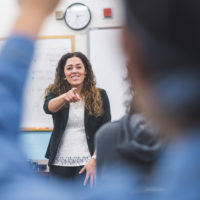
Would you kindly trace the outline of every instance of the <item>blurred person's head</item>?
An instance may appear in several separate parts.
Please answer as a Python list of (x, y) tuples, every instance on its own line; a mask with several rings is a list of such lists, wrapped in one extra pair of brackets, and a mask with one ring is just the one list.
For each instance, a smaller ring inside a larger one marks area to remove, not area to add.
[(196, 0), (182, 0), (125, 0), (126, 12), (126, 27), (123, 33), (123, 44), (129, 63), (128, 72), (130, 77), (134, 80), (135, 87), (137, 91), (140, 107), (144, 110), (160, 125), (164, 128), (168, 127), (178, 129), (188, 127), (199, 122), (200, 118), (200, 80), (199, 76), (200, 66), (200, 1)]

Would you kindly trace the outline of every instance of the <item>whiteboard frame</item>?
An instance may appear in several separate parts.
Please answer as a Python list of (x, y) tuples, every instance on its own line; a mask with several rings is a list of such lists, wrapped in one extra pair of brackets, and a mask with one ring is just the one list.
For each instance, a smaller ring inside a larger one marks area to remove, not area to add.
[(72, 43), (72, 47), (71, 52), (74, 52), (75, 50), (75, 36), (73, 35), (58, 35), (56, 36), (42, 36), (37, 39), (37, 40), (48, 39), (71, 39)]
[[(71, 52), (74, 52), (75, 50), (75, 36), (73, 35), (52, 35), (50, 36), (41, 36), (36, 39), (38, 40), (53, 39), (71, 39), (72, 49), (71, 47)], [(24, 132), (50, 132), (54, 129), (51, 129), (47, 127), (42, 127), (38, 128), (32, 127), (21, 127), (21, 131)]]
[[(71, 51), (74, 52), (75, 50), (75, 36), (73, 35), (55, 35), (53, 36), (42, 36), (37, 38), (37, 40), (48, 39), (71, 39), (72, 44), (72, 48)], [(8, 39), (8, 37), (0, 37), (0, 40), (4, 40)]]

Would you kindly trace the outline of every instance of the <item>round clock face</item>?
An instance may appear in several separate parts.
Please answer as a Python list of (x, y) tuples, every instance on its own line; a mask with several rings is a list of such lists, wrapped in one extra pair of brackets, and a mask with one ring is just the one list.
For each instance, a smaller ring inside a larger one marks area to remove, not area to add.
[(87, 27), (91, 20), (91, 13), (89, 9), (86, 5), (80, 3), (77, 3), (70, 5), (66, 10), (64, 17), (66, 23), (68, 27), (74, 30), (81, 30)]

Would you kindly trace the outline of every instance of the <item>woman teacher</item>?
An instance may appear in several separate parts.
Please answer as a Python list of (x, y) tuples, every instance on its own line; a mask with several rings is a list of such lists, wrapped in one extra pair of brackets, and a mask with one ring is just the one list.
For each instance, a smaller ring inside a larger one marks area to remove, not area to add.
[(45, 94), (44, 111), (48, 114), (52, 115), (54, 127), (47, 150), (46, 156), (49, 160), (50, 173), (59, 177), (72, 179), (86, 170), (86, 176), (84, 182), (85, 186), (90, 177), (90, 186), (92, 187), (96, 180), (96, 152), (94, 146), (94, 139), (96, 131), (104, 124), (111, 120), (110, 107), (109, 100), (105, 90), (97, 88), (93, 71), (90, 63), (86, 56), (79, 52), (69, 53), (62, 56), (59, 62), (56, 70), (55, 81), (46, 89)]

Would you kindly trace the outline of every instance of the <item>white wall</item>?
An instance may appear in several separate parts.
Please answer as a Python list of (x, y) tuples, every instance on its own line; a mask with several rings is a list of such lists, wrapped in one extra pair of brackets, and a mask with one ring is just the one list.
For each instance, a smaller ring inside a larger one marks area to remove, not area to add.
[[(92, 20), (88, 28), (99, 27), (105, 27), (122, 26), (122, 10), (121, 0), (79, 0), (80, 2), (85, 4), (91, 9), (92, 15)], [(78, 32), (70, 30), (65, 24), (64, 20), (58, 21), (60, 20), (55, 20), (55, 13), (53, 13), (46, 21), (40, 34), (40, 35), (44, 36), (53, 35), (75, 35), (75, 50), (83, 52), (87, 55), (87, 29)], [(0, 3), (0, 38), (7, 37), (9, 33), (16, 16), (18, 12), (17, 0), (1, 0)], [(56, 10), (65, 11), (68, 6), (72, 3), (77, 2), (78, 0), (62, 0), (58, 6)], [(108, 7), (112, 8), (113, 12), (113, 17), (110, 19), (104, 19), (103, 14), (103, 9)]]
[[(105, 27), (122, 26), (122, 8), (121, 3), (120, 5), (121, 0), (62, 0), (58, 6), (56, 10), (64, 11), (70, 4), (78, 1), (86, 4), (91, 9), (92, 15), (92, 20), (88, 28), (101, 27)], [(75, 51), (81, 51), (87, 55), (88, 55), (87, 46), (87, 29), (80, 32), (76, 32), (71, 30), (66, 26), (64, 21), (55, 21), (55, 14), (52, 14), (46, 21), (40, 35), (42, 36), (55, 35), (75, 35)], [(21, 143), (24, 150), (28, 156), (28, 158), (35, 159), (44, 159), (45, 152), (46, 150), (50, 135), (50, 133), (44, 133), (42, 134), (33, 132), (33, 134), (21, 134)], [(16, 16), (18, 12), (17, 0), (0, 0), (0, 39), (8, 36)], [(103, 19), (103, 8), (107, 7), (111, 7), (113, 10), (113, 18), (109, 19)]]

